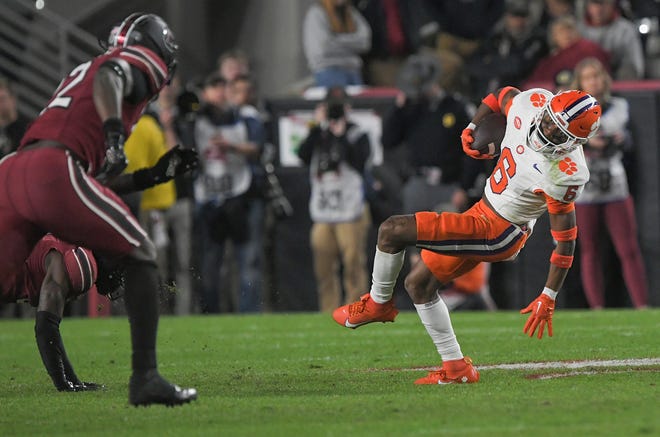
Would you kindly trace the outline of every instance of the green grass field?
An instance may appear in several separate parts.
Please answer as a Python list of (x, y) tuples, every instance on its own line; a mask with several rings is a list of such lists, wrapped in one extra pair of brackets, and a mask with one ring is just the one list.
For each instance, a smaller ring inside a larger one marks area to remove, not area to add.
[[(426, 372), (420, 369), (439, 365), (436, 351), (414, 312), (402, 312), (394, 324), (372, 324), (353, 331), (337, 326), (328, 315), (310, 314), (160, 318), (159, 353), (161, 373), (173, 382), (198, 388), (199, 401), (176, 409), (158, 406), (135, 408), (127, 404), (127, 386), (130, 358), (127, 319), (65, 319), (60, 326), (68, 353), (81, 379), (106, 384), (105, 391), (82, 393), (56, 393), (42, 365), (34, 342), (33, 321), (0, 320), (0, 435), (92, 435), (355, 436), (475, 435), (494, 436), (606, 436), (660, 435), (660, 341), (660, 309), (642, 311), (612, 310), (597, 312), (559, 310), (554, 317), (554, 338), (530, 339), (521, 332), (526, 317), (513, 312), (451, 314), (464, 354), (471, 356), (478, 367), (483, 366), (479, 384), (442, 386), (415, 386), (412, 382)], [(615, 360), (655, 358), (654, 364), (574, 369), (497, 369), (497, 364), (576, 360)], [(564, 373), (572, 376), (541, 379), (529, 375)]]

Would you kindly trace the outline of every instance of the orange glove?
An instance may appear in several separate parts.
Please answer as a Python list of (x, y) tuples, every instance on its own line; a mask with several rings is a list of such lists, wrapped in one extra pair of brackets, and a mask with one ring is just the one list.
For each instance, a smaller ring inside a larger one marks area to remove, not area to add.
[(494, 157), (492, 155), (482, 154), (477, 150), (472, 149), (471, 145), (474, 141), (473, 134), (474, 128), (477, 126), (471, 122), (462, 132), (461, 136), (462, 146), (464, 153), (474, 159), (491, 159)]
[(472, 157), (476, 157), (480, 155), (478, 151), (471, 149), (471, 145), (474, 141), (473, 134), (474, 128), (477, 126), (471, 122), (462, 132), (461, 137), (463, 152)]
[(548, 334), (551, 338), (553, 334), (552, 325), (552, 317), (555, 305), (555, 300), (545, 293), (541, 293), (537, 298), (524, 309), (519, 312), (522, 314), (531, 313), (522, 331), (532, 337), (538, 326), (538, 339), (542, 338), (545, 327), (547, 323), (548, 330)]

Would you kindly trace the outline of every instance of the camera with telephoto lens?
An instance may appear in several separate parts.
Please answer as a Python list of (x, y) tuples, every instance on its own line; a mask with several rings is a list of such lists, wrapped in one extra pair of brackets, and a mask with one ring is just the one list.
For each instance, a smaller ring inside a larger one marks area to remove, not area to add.
[(327, 112), (326, 114), (328, 120), (338, 120), (345, 117), (345, 106), (348, 102), (348, 96), (345, 89), (340, 86), (333, 86), (328, 89), (325, 96), (324, 101), (326, 105)]
[(327, 111), (327, 118), (330, 120), (339, 120), (345, 116), (344, 104), (341, 102), (332, 102), (328, 104)]

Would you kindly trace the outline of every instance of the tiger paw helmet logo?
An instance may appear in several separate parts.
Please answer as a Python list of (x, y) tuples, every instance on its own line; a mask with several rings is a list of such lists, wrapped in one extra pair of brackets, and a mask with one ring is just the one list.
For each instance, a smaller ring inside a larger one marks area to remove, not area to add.
[(570, 157), (566, 157), (558, 163), (558, 166), (560, 170), (568, 175), (572, 175), (576, 173), (577, 173), (578, 169), (577, 165)]
[(538, 108), (542, 107), (546, 104), (547, 100), (546, 96), (543, 94), (539, 93), (535, 93), (530, 96), (530, 101), (533, 106)]

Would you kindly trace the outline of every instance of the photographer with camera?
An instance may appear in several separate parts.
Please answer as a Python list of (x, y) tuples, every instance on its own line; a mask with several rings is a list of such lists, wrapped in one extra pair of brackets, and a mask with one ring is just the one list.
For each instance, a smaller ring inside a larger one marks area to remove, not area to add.
[[(260, 188), (256, 182), (253, 170), (259, 161), (264, 142), (264, 130), (256, 109), (232, 102), (236, 93), (237, 81), (229, 82), (217, 73), (213, 73), (206, 79), (202, 92), (202, 104), (195, 121), (195, 140), (202, 159), (202, 169), (195, 183), (195, 192), (201, 236), (202, 311), (208, 313), (236, 311), (243, 312), (261, 312), (263, 303), (262, 286), (264, 281), (261, 273), (263, 260), (262, 233), (263, 205)], [(234, 296), (234, 290), (221, 279), (225, 258), (226, 244), (231, 241), (237, 269), (238, 283), (238, 296)]]
[[(310, 239), (312, 248), (320, 312), (331, 312), (339, 305), (357, 300), (367, 287), (366, 242), (370, 221), (369, 209), (365, 199), (363, 173), (371, 148), (368, 134), (348, 119), (349, 107), (345, 90), (340, 87), (329, 88), (325, 100), (316, 107), (315, 123), (299, 147), (298, 155), (310, 170), (311, 195), (309, 206), (310, 215), (313, 222)], [(345, 298), (342, 297), (339, 275), (340, 261), (342, 268)]]

